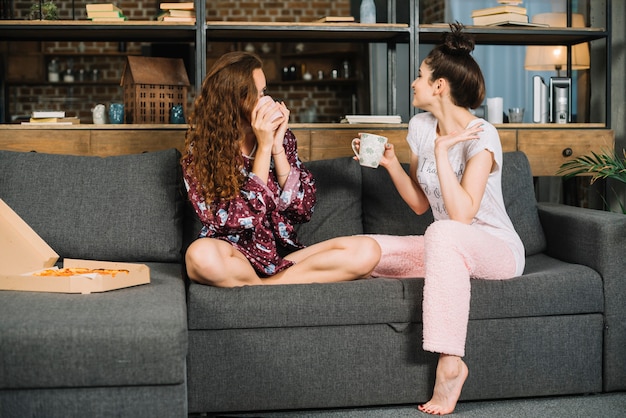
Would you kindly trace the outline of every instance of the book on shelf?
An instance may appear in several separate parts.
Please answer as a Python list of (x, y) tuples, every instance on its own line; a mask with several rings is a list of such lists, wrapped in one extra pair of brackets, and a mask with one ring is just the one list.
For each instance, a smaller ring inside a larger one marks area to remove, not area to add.
[(504, 5), (500, 6), (473, 10), (471, 16), (473, 18), (475, 17), (491, 15), (505, 13), (515, 13), (523, 15), (527, 15), (527, 10), (525, 7), (508, 5)]
[(397, 115), (346, 115), (346, 120), (351, 124), (367, 123), (382, 124), (401, 124), (401, 116)]
[(185, 2), (171, 3), (167, 2), (169, 3), (160, 3), (160, 9), (163, 10), (170, 10), (174, 9), (179, 10), (192, 10), (196, 7), (195, 6), (194, 2)]
[(492, 15), (478, 16), (473, 18), (473, 24), (476, 26), (491, 26), (511, 24), (512, 22), (523, 23), (529, 23), (528, 16), (516, 13), (501, 13)]
[(195, 10), (191, 10), (185, 9), (186, 10), (173, 9), (169, 9), (167, 12), (169, 16), (178, 17), (194, 17), (195, 19), (196, 14)]
[(124, 17), (124, 14), (120, 11), (114, 10), (116, 11), (87, 11), (87, 17), (91, 19), (92, 18), (113, 17)]
[(312, 21), (315, 23), (346, 23), (355, 22), (355, 18), (352, 16), (326, 16), (319, 19)]
[(183, 9), (184, 10), (174, 9), (169, 9), (167, 10), (163, 10), (157, 17), (158, 21), (183, 22), (188, 22), (195, 23), (196, 19), (196, 14), (195, 10)]
[(86, 8), (87, 12), (100, 11), (119, 11), (121, 14), (121, 9), (116, 6), (112, 3), (94, 3), (90, 4), (86, 4)]
[(161, 15), (157, 18), (158, 21), (169, 22), (182, 22), (195, 23), (196, 21), (195, 15), (194, 17), (187, 16), (189, 17), (180, 16), (162, 15)]
[(28, 122), (21, 122), (21, 124), (26, 125), (69, 125), (80, 124), (80, 119), (77, 117), (59, 117), (39, 118), (31, 117)]
[(94, 22), (120, 22), (125, 21), (128, 19), (124, 16), (120, 17), (96, 17), (88, 19)]
[(484, 25), (487, 26), (513, 26), (532, 27), (549, 27), (549, 25), (547, 24), (528, 22), (527, 22), (506, 21), (502, 22), (497, 22), (490, 25)]
[(66, 116), (65, 111), (33, 111), (31, 115), (31, 118), (63, 118)]

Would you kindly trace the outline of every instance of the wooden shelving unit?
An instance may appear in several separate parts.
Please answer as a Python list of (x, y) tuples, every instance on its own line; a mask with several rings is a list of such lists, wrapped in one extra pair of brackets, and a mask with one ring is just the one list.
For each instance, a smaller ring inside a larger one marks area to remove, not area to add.
[[(195, 86), (200, 85), (206, 73), (207, 47), (209, 42), (239, 41), (296, 42), (326, 42), (330, 44), (338, 42), (379, 43), (388, 44), (388, 74), (389, 108), (392, 114), (396, 105), (393, 93), (395, 86), (395, 48), (397, 44), (404, 43), (409, 45), (409, 74), (412, 79), (417, 76), (418, 61), (420, 45), (437, 43), (444, 32), (450, 30), (447, 24), (419, 24), (420, 0), (409, 0), (409, 24), (397, 23), (393, 17), (389, 23), (366, 24), (352, 23), (325, 24), (315, 23), (223, 22), (206, 21), (205, 0), (196, 0), (197, 24), (187, 24), (146, 21), (129, 21), (122, 23), (94, 23), (86, 21), (0, 21), (0, 38), (10, 41), (47, 40), (72, 41), (120, 41), (186, 42), (195, 44)], [(519, 138), (528, 136), (528, 132), (534, 130), (550, 137), (563, 139), (563, 132), (584, 134), (586, 139), (601, 138), (597, 142), (598, 147), (606, 145), (608, 136), (613, 136), (610, 127), (610, 106), (611, 30), (608, 19), (606, 28), (479, 27), (470, 25), (465, 29), (474, 36), (478, 44), (507, 45), (562, 45), (571, 46), (583, 42), (604, 41), (606, 62), (604, 86), (606, 93), (606, 120), (602, 123), (578, 125), (570, 124), (565, 128), (530, 124), (523, 126), (512, 125), (500, 127), (505, 141), (511, 142), (510, 131), (515, 131), (515, 148), (519, 150)], [(91, 129), (95, 132), (107, 132), (112, 139), (111, 131), (91, 125), (82, 125), (76, 132)], [(138, 129), (133, 132), (168, 131), (164, 126)], [(603, 0), (602, 4), (607, 17), (611, 15), (611, 0)], [(396, 10), (396, 0), (388, 0), (388, 10)], [(555, 151), (560, 153), (563, 144), (556, 144)], [(11, 131), (5, 129), (0, 131), (0, 138)], [(568, 0), (568, 11), (571, 12), (571, 0)], [(180, 126), (173, 129), (180, 131)], [(537, 166), (537, 161), (530, 161)], [(342, 130), (347, 128), (338, 126)]]

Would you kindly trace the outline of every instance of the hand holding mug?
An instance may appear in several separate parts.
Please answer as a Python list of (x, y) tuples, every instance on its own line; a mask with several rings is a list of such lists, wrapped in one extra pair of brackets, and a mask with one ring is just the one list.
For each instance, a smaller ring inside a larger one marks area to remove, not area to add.
[(361, 166), (373, 168), (377, 168), (379, 165), (387, 147), (387, 138), (383, 136), (367, 133), (360, 133), (360, 139), (356, 138), (352, 140), (352, 149)]

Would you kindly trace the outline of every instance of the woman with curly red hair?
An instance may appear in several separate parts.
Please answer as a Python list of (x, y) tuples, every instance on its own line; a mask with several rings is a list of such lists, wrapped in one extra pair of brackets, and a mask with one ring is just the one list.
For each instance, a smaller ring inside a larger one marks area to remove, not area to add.
[(293, 225), (310, 220), (315, 202), (314, 178), (298, 158), (296, 138), (288, 128), (289, 111), (284, 104), (265, 99), (266, 83), (261, 60), (254, 54), (243, 52), (231, 52), (218, 59), (208, 73), (196, 100), (185, 142), (186, 153), (181, 160), (185, 182), (190, 200), (203, 225), (200, 237), (189, 246), (185, 258), (188, 275), (195, 282), (222, 287), (264, 284), (284, 284), (344, 281), (367, 277), (379, 260), (381, 250), (375, 240), (362, 236), (340, 237), (305, 247), (298, 242)]

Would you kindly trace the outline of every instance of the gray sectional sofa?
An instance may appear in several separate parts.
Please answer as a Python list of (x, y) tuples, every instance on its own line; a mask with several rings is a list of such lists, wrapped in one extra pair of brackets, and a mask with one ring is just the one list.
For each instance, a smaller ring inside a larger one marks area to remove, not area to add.
[[(0, 151), (0, 196), (63, 257), (139, 262), (151, 267), (151, 284), (99, 294), (83, 295), (0, 291), (0, 417), (81, 417), (85, 416), (182, 417), (190, 413), (275, 410), (414, 403), (427, 401), (431, 393), (437, 356), (421, 350), (421, 318), (422, 278), (399, 280), (382, 278), (341, 283), (219, 289), (186, 282), (181, 254), (197, 233), (199, 225), (182, 190), (177, 150), (104, 158)], [(503, 184), (507, 209), (527, 249), (527, 266), (523, 276), (507, 281), (473, 281), (466, 361), (471, 369), (461, 400), (572, 394), (626, 390), (626, 215), (535, 202), (532, 179), (526, 157), (520, 153), (505, 154)], [(317, 179), (318, 205), (311, 221), (299, 227), (300, 238), (307, 244), (338, 235), (368, 233), (421, 234), (432, 220), (431, 215), (415, 216), (400, 199), (384, 169), (362, 168), (348, 157), (307, 163)]]

